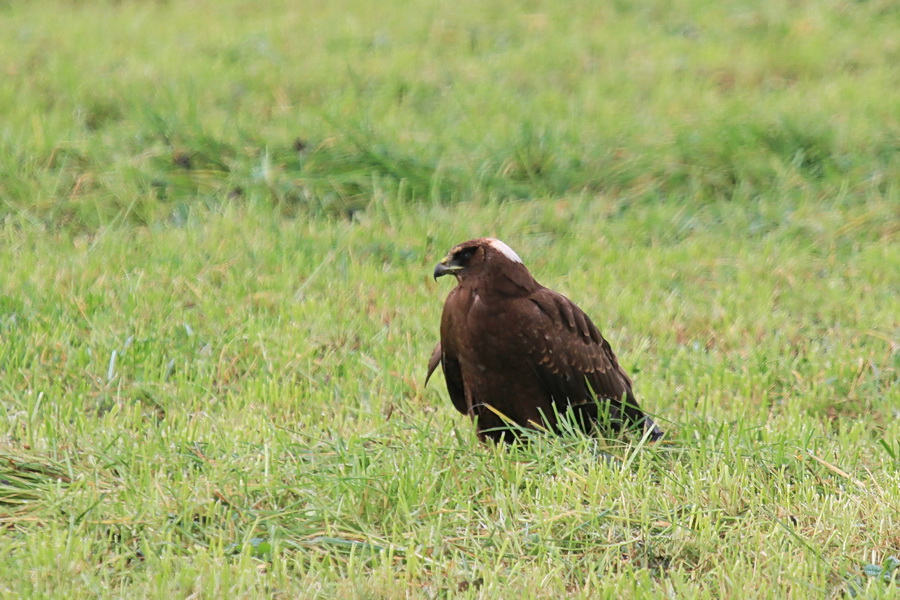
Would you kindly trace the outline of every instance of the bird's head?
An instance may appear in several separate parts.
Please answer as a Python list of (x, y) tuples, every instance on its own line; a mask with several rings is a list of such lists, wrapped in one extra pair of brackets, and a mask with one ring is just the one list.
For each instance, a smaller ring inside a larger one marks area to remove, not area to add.
[(522, 272), (531, 279), (520, 258), (511, 248), (502, 241), (492, 238), (477, 238), (457, 245), (436, 265), (433, 274), (435, 279), (445, 275), (452, 274), (462, 283), (468, 280), (484, 277), (489, 277), (492, 272), (502, 272), (507, 273)]

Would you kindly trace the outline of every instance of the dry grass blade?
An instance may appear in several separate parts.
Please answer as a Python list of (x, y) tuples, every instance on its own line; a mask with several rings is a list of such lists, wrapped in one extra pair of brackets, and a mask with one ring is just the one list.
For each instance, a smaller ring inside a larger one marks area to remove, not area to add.
[(45, 462), (2, 454), (0, 454), (0, 505), (11, 505), (22, 507), (35, 503), (43, 497), (45, 486), (58, 483), (70, 483), (70, 479), (59, 466), (49, 462)]
[(836, 474), (849, 480), (860, 487), (865, 488), (865, 484), (848, 473), (844, 470), (832, 464), (817, 456), (811, 451), (807, 450), (806, 454), (825, 467)]

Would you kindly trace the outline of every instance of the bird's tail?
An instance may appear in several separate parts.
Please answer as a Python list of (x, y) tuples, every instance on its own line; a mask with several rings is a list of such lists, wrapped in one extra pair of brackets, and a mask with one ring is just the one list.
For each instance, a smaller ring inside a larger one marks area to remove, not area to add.
[(658, 427), (651, 417), (645, 414), (639, 406), (633, 394), (629, 391), (623, 402), (622, 411), (628, 424), (636, 428), (641, 426), (645, 433), (650, 432), (647, 434), (650, 441), (655, 441), (660, 439), (664, 436), (664, 432)]

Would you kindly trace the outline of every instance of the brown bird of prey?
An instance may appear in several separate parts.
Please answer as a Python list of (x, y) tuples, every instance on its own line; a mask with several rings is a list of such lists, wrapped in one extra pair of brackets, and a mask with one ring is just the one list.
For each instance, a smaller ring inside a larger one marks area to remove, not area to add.
[(510, 247), (495, 238), (478, 238), (457, 245), (434, 267), (434, 279), (452, 273), (458, 282), (446, 299), (441, 320), (440, 341), (430, 358), (426, 383), (440, 362), (454, 408), (474, 419), (479, 438), (513, 442), (524, 428), (560, 432), (559, 417), (571, 412), (575, 425), (590, 434), (601, 424), (616, 433), (624, 426), (646, 429), (649, 440), (661, 438), (662, 432), (638, 406), (629, 377), (619, 365), (613, 350), (587, 315), (566, 297), (539, 284)]

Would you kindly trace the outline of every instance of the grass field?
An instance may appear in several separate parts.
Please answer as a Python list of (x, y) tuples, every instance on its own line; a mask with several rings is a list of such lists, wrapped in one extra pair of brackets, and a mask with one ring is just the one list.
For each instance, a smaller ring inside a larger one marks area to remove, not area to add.
[[(0, 2), (0, 595), (4, 597), (301, 598), (886, 598), (900, 596), (900, 74), (900, 11), (895, 1), (631, 2), (472, 1), (403, 3), (58, 1)], [(452, 408), (441, 378), (422, 386), (449, 281), (431, 281), (432, 267), (454, 243), (480, 235), (498, 236), (517, 250), (539, 281), (572, 297), (598, 324), (635, 380), (640, 401), (670, 434), (662, 444), (565, 436), (510, 450), (477, 443), (472, 425)]]

